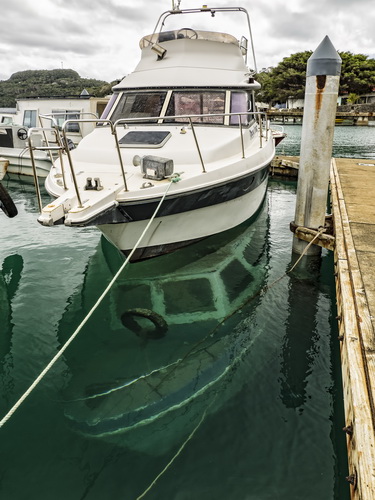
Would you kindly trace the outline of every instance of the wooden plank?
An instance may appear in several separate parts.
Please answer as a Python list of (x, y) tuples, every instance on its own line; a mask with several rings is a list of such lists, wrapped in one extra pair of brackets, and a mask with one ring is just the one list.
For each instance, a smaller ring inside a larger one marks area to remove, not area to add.
[[(350, 473), (356, 478), (351, 486), (351, 499), (356, 500), (375, 499), (375, 419), (374, 404), (375, 396), (374, 392), (375, 370), (374, 329), (370, 316), (368, 299), (364, 285), (360, 263), (358, 259), (351, 228), (345, 197), (348, 186), (342, 187), (336, 161), (333, 159), (331, 171), (331, 188), (332, 206), (336, 239), (335, 260), (336, 284), (339, 318), (339, 329), (342, 340), (341, 352), (346, 423), (353, 426), (353, 435), (347, 436), (348, 458)], [(344, 168), (348, 168), (349, 162), (345, 162)], [(351, 197), (357, 202), (359, 198)]]

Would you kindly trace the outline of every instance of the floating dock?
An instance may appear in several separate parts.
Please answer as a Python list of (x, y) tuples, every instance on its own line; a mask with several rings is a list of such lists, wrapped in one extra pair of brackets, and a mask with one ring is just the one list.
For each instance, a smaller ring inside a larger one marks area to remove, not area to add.
[[(345, 415), (346, 423), (342, 431), (346, 432), (348, 457), (350, 492), (352, 500), (375, 500), (375, 494), (375, 204), (374, 200), (375, 184), (375, 159), (334, 158), (331, 163), (330, 180), (330, 188), (333, 223), (336, 289), (336, 294), (343, 384)], [(270, 175), (293, 178), (298, 176), (299, 157), (276, 156), (270, 168)]]

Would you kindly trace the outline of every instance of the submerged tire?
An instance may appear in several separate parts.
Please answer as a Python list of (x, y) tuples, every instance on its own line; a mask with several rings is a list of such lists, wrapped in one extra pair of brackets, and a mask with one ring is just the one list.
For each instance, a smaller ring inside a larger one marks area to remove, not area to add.
[(7, 216), (11, 218), (17, 215), (18, 211), (12, 199), (2, 184), (0, 182), (0, 207)]
[[(124, 312), (121, 317), (122, 324), (127, 328), (134, 332), (137, 336), (148, 339), (159, 339), (165, 336), (168, 329), (168, 325), (162, 316), (153, 311), (148, 309), (138, 308), (133, 308), (135, 309), (130, 309)], [(151, 330), (143, 328), (137, 321), (136, 318), (141, 318), (149, 320), (152, 324), (154, 328)]]

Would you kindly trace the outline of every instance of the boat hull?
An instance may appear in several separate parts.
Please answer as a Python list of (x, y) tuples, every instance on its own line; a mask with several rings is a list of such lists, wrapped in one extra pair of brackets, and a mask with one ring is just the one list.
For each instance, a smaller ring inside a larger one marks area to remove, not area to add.
[[(255, 174), (218, 188), (217, 192), (208, 190), (196, 198), (195, 209), (190, 202), (181, 197), (170, 201), (161, 212), (161, 216), (155, 218), (147, 232), (132, 255), (131, 260), (136, 261), (168, 253), (209, 236), (220, 233), (235, 227), (253, 216), (259, 208), (264, 198), (266, 192), (268, 179), (268, 165)], [(131, 216), (127, 215), (130, 221), (116, 224), (97, 224), (99, 228), (108, 240), (112, 242), (120, 251), (127, 255), (133, 250), (147, 225), (152, 214), (148, 214), (149, 209), (145, 208), (137, 211), (140, 220), (131, 220)]]
[[(33, 177), (33, 168), (30, 154), (28, 149), (8, 148), (0, 148), (0, 157), (9, 161), (9, 164), (6, 171), (11, 174)], [(38, 152), (35, 156), (35, 164), (38, 178), (47, 178), (51, 168), (51, 162), (46, 154), (41, 154)]]

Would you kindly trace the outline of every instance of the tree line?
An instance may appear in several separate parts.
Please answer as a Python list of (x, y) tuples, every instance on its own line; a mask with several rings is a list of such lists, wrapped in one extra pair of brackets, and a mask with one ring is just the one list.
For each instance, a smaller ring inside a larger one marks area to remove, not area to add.
[(85, 88), (91, 96), (102, 97), (110, 93), (112, 87), (115, 82), (109, 83), (102, 80), (83, 78), (75, 71), (70, 69), (55, 69), (53, 70), (30, 70), (22, 71), (12, 74), (8, 80), (0, 81), (0, 107), (16, 107), (16, 99), (28, 97), (63, 97), (80, 95)]
[[(91, 96), (102, 97), (111, 93), (111, 88), (116, 82), (107, 82), (95, 79), (81, 78), (77, 72), (71, 69), (55, 69), (53, 70), (30, 70), (22, 71), (12, 74), (8, 80), (0, 81), (0, 107), (15, 107), (17, 99), (25, 97), (61, 97), (79, 95), (85, 88)], [(257, 100), (271, 105), (284, 102), (289, 98), (303, 98), (305, 92), (306, 70), (307, 61), (313, 51), (305, 51), (293, 54), (285, 58), (275, 67), (264, 68), (256, 74), (256, 78), (262, 86), (257, 95)], [(370, 93), (375, 87), (375, 60), (363, 54), (353, 54), (349, 52), (338, 52), (342, 60), (339, 94), (348, 94), (350, 101), (355, 102), (359, 95)]]
[[(276, 67), (264, 68), (256, 74), (256, 78), (262, 86), (257, 95), (257, 100), (271, 105), (284, 102), (289, 98), (299, 99), (304, 97), (305, 92), (306, 70), (307, 62), (313, 51), (305, 51), (296, 53), (284, 58)], [(363, 54), (354, 54), (350, 52), (337, 52), (342, 60), (341, 74), (340, 79), (339, 95), (346, 94), (350, 96), (349, 101), (354, 102), (358, 99), (358, 96), (372, 92), (375, 87), (375, 60)]]

